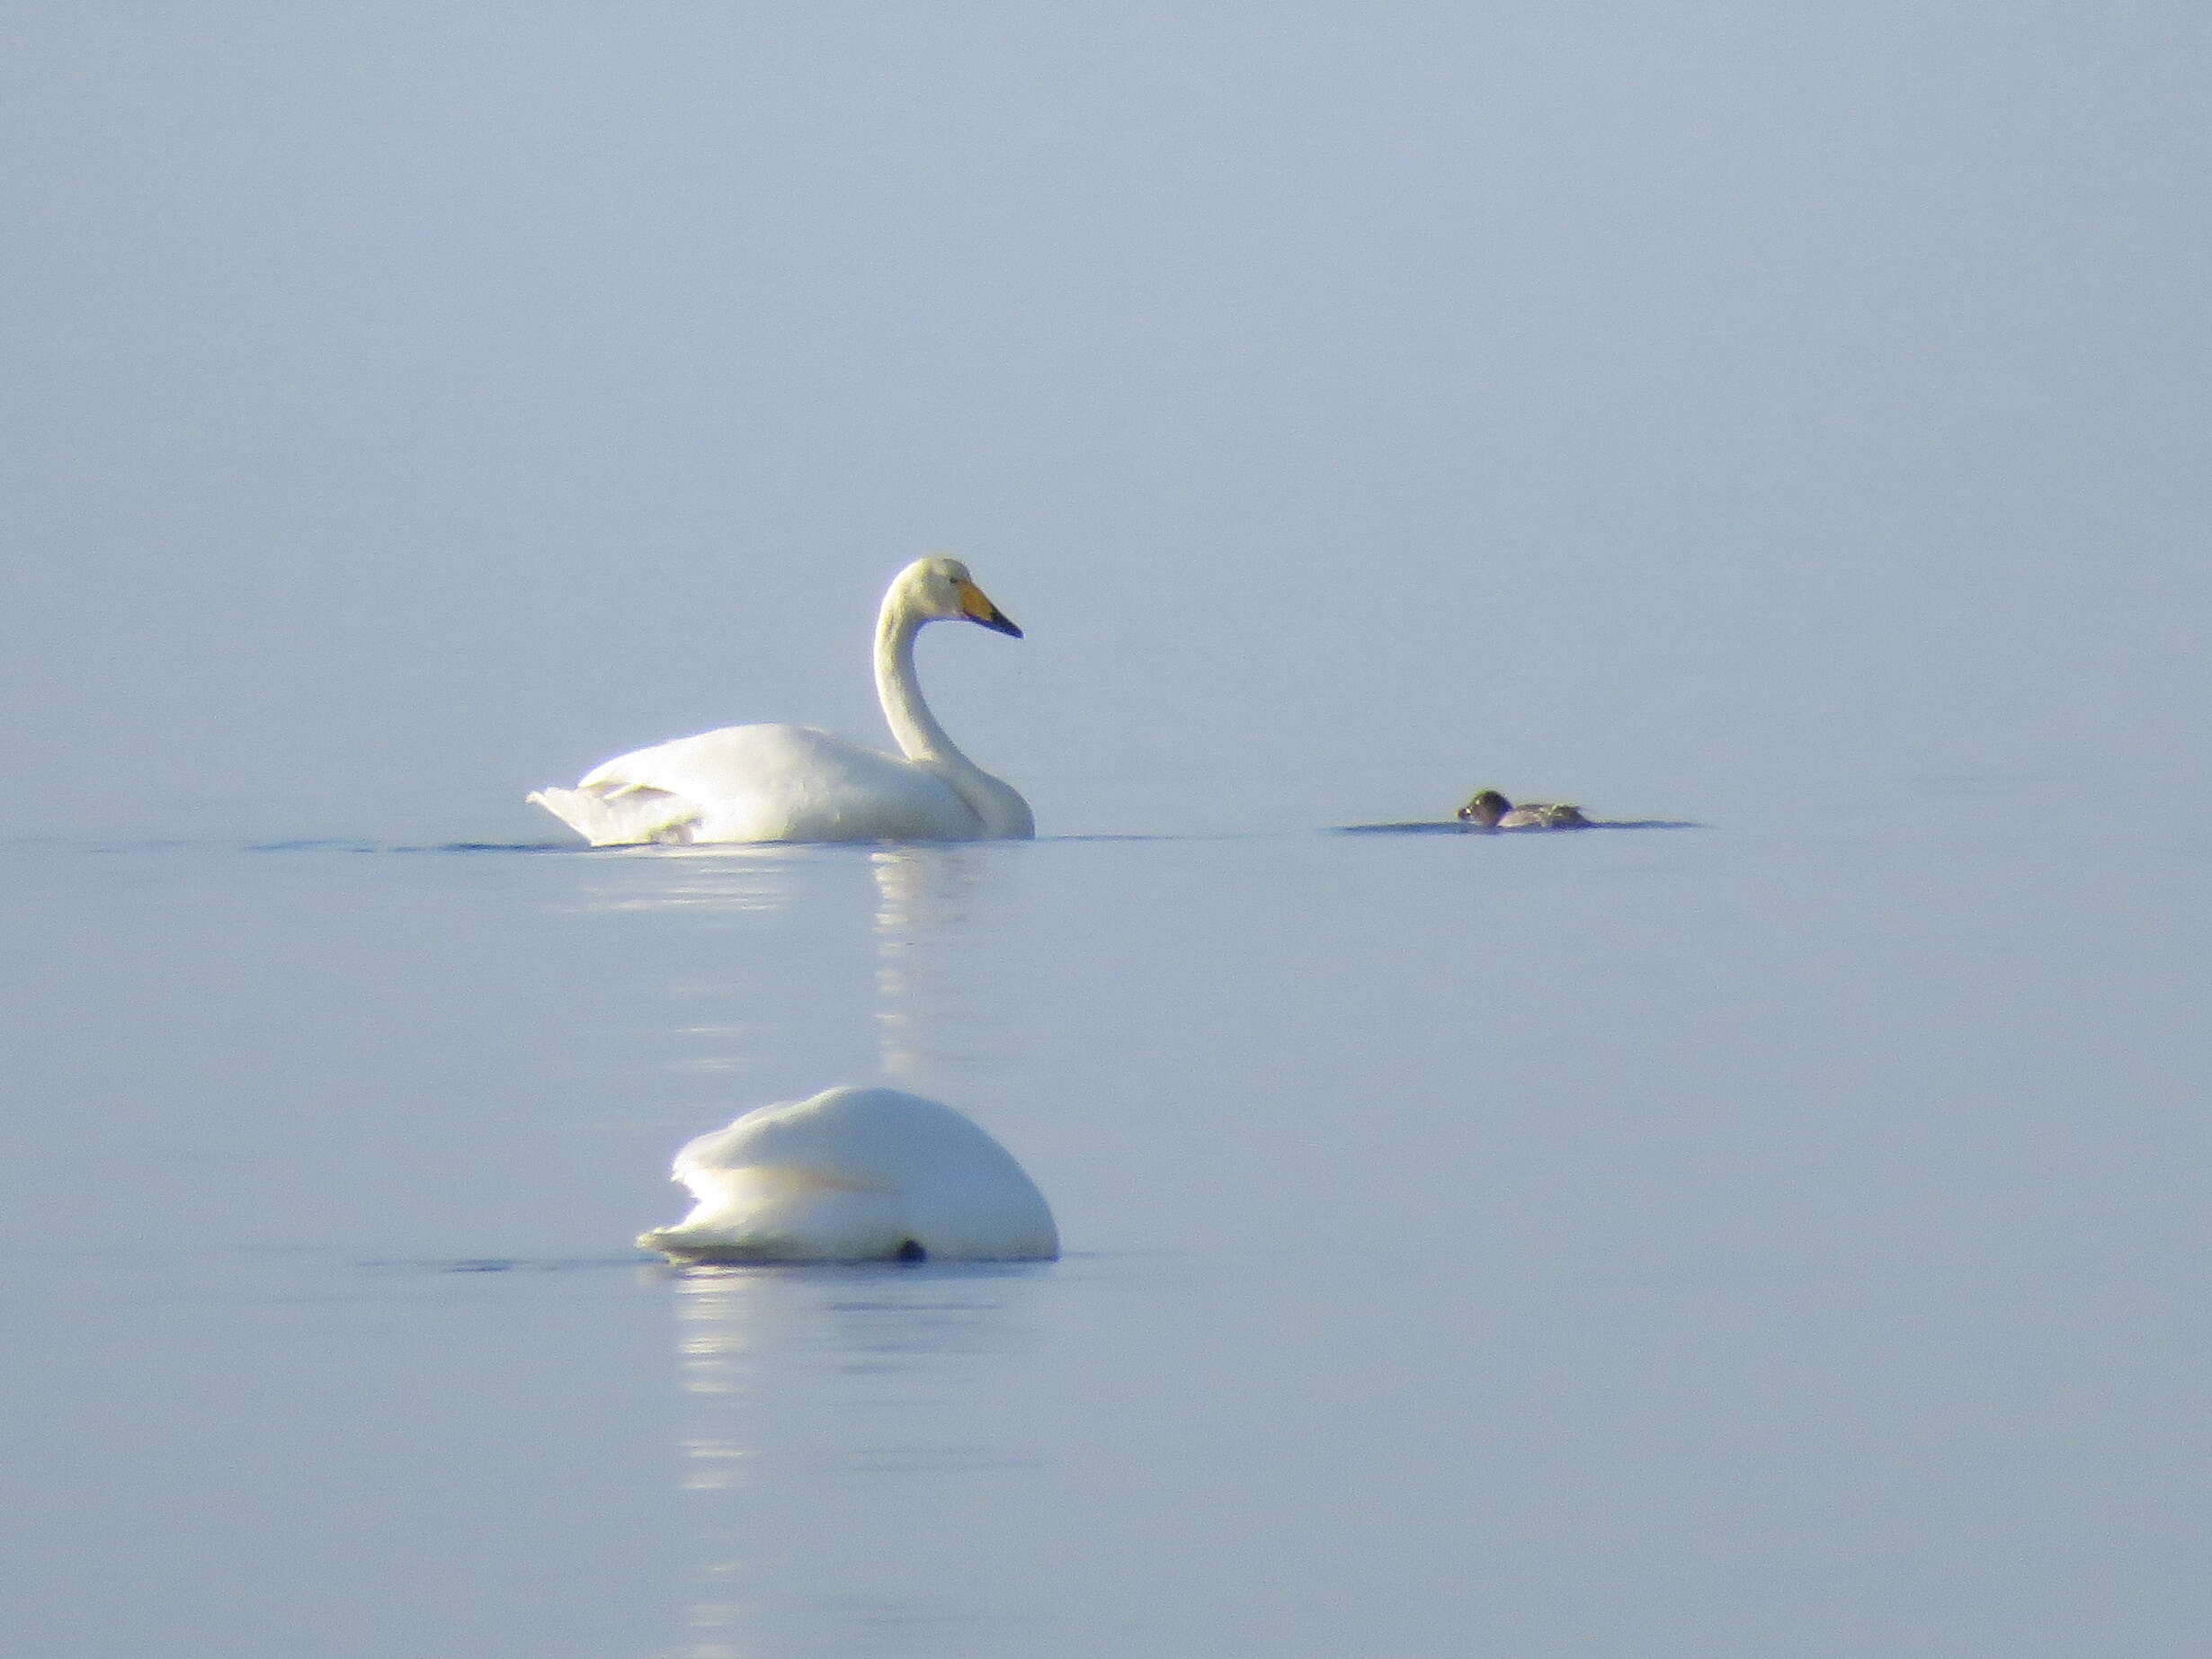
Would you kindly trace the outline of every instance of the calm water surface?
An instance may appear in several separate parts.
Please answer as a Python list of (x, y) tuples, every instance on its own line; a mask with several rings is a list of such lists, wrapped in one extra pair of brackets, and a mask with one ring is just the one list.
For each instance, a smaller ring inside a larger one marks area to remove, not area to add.
[[(9, 1619), (21, 1651), (46, 1655), (1754, 1655), (2200, 1654), (2212, 1618), (2208, 1531), (2205, 844), (2122, 830), (1940, 833), (1871, 821), (1839, 829), (1060, 841), (995, 848), (661, 852), (40, 843), (8, 847), (6, 1197), (0, 1225)], [(1056, 1265), (668, 1271), (627, 1242), (686, 1208), (664, 1171), (680, 1142), (761, 1102), (879, 1077), (952, 1101), (1004, 1140), (1052, 1198), (1070, 1253)]]

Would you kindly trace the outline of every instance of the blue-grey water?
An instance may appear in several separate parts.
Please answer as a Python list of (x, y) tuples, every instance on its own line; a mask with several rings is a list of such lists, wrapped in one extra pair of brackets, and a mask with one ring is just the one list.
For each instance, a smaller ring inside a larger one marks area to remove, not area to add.
[[(11, 1646), (52, 1658), (332, 1659), (1084, 1655), (2198, 1655), (2212, 1622), (2205, 1485), (2212, 1390), (2205, 1093), (2206, 841), (2127, 817), (2067, 824), (1933, 784), (1918, 799), (1824, 820), (1524, 836), (1281, 833), (925, 849), (611, 852), (349, 843), (16, 842), (5, 848), (7, 1132), (0, 1242)], [(758, 1102), (877, 1077), (953, 1102), (1004, 1141), (1053, 1200), (1068, 1253), (1053, 1265), (670, 1271), (628, 1243), (687, 1207), (664, 1170), (679, 1143)]]

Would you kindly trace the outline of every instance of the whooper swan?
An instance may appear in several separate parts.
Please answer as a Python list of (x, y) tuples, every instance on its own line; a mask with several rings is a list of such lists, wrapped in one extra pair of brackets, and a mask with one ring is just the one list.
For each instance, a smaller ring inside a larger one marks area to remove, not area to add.
[(871, 842), (1030, 838), (1035, 834), (1030, 808), (1016, 789), (977, 766), (958, 749), (931, 713), (915, 680), (914, 635), (929, 620), (966, 620), (1019, 638), (1021, 631), (978, 589), (963, 563), (932, 556), (911, 564), (892, 581), (881, 605), (874, 643), (874, 671), (879, 703), (904, 759), (807, 726), (754, 724), (719, 728), (618, 756), (592, 770), (574, 789), (548, 788), (529, 796), (596, 846), (645, 843)]
[(766, 1105), (685, 1145), (674, 1159), (673, 1176), (692, 1192), (697, 1205), (681, 1224), (643, 1233), (637, 1244), (683, 1262), (770, 1262), (950, 1260), (1050, 1260), (1060, 1253), (1057, 1230), (1046, 1200), (1009, 1153), (985, 1130), (948, 1105), (892, 1089), (837, 1087), (804, 1101)]

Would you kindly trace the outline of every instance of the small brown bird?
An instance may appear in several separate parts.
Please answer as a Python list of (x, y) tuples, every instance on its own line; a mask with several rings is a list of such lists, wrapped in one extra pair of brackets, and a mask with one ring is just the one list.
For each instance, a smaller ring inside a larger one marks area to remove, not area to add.
[(1589, 827), (1590, 822), (1576, 805), (1566, 803), (1530, 802), (1516, 807), (1504, 795), (1492, 789), (1477, 792), (1458, 813), (1458, 818), (1476, 827), (1499, 830), (1532, 830)]

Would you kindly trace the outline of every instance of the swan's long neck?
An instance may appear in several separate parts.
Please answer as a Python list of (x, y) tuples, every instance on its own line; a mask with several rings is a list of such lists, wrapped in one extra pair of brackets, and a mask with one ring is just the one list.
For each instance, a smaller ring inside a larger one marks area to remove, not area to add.
[(903, 753), (910, 759), (933, 768), (976, 770), (951, 741), (927, 706), (917, 682), (914, 661), (914, 640), (923, 620), (909, 612), (894, 596), (887, 598), (879, 620), (874, 649), (874, 673), (880, 704), (890, 730)]
[(915, 637), (925, 620), (909, 609), (896, 587), (887, 596), (879, 616), (874, 647), (874, 671), (880, 705), (897, 745), (911, 762), (943, 780), (974, 813), (985, 836), (997, 838), (1029, 838), (1034, 831), (1031, 811), (1018, 791), (970, 762), (951, 741), (925, 703), (917, 681), (914, 655)]

